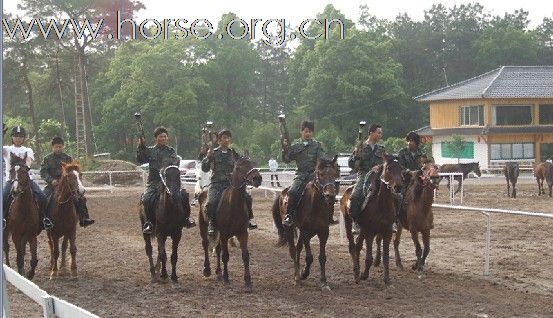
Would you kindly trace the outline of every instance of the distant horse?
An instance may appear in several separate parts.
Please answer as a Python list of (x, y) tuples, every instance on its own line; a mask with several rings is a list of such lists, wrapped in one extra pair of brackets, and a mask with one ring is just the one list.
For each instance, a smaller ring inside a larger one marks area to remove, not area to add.
[[(294, 262), (295, 278), (295, 283), (305, 279), (309, 276), (313, 258), (310, 242), (313, 237), (317, 234), (320, 244), (319, 260), (320, 266), (320, 288), (323, 290), (330, 290), (326, 276), (326, 245), (329, 234), (329, 214), (332, 210), (337, 192), (335, 184), (335, 180), (339, 178), (339, 167), (337, 163), (337, 155), (331, 160), (318, 160), (313, 180), (308, 182), (305, 188), (304, 193), (298, 204), (295, 226), (287, 227), (282, 224), (282, 219), (286, 213), (288, 201), (288, 192), (289, 188), (284, 189), (275, 200), (272, 209), (274, 222), (278, 230), (281, 245), (288, 243), (290, 256)], [(305, 260), (306, 264), (300, 275), (300, 257), (303, 246), (305, 246), (306, 254)], [(299, 237), (297, 242), (294, 242), (295, 228), (299, 229)]]
[(9, 259), (9, 245), (8, 238), (10, 233), (16, 249), (17, 255), (17, 265), (19, 274), (24, 275), (24, 258), (26, 250), (26, 244), (29, 243), (31, 254), (30, 268), (26, 275), (27, 279), (32, 279), (35, 274), (35, 270), (38, 262), (37, 253), (37, 237), (41, 230), (39, 212), (39, 206), (33, 194), (29, 172), (30, 168), (26, 166), (27, 153), (26, 152), (23, 159), (10, 153), (11, 160), (10, 179), (14, 181), (11, 192), (13, 199), (9, 208), (6, 226), (4, 233), (4, 247), (6, 265), (10, 266)]
[[(216, 275), (221, 275), (220, 261), (222, 252), (223, 269), (222, 278), (225, 285), (230, 284), (228, 270), (229, 253), (228, 248), (228, 242), (231, 237), (236, 236), (238, 240), (242, 253), (242, 258), (244, 266), (244, 274), (245, 288), (246, 292), (251, 292), (252, 288), (251, 276), (249, 266), (248, 233), (248, 226), (249, 220), (246, 196), (246, 185), (252, 185), (255, 187), (261, 186), (262, 178), (259, 172), (255, 167), (255, 163), (248, 158), (242, 157), (235, 162), (233, 171), (231, 177), (231, 185), (223, 191), (216, 214), (216, 226), (218, 233), (218, 238), (214, 243), (216, 244), (217, 264)], [(199, 217), (200, 233), (205, 256), (203, 273), (205, 277), (209, 277), (211, 273), (209, 257), (209, 238), (207, 234), (207, 227), (208, 221), (206, 207), (207, 191), (203, 191), (199, 198), (200, 208)]]
[(508, 197), (511, 197), (510, 188), (511, 183), (512, 185), (512, 197), (516, 199), (516, 186), (517, 180), (519, 176), (519, 164), (515, 162), (507, 162), (503, 170), (506, 179), (507, 185), (507, 193)]
[[(349, 251), (352, 258), (355, 282), (358, 283), (360, 279), (365, 280), (369, 277), (369, 270), (373, 262), (372, 251), (372, 244), (375, 236), (380, 235), (383, 237), (383, 246), (384, 280), (385, 284), (390, 284), (389, 273), (389, 247), (392, 235), (392, 225), (396, 219), (396, 206), (394, 188), (402, 185), (402, 168), (396, 156), (386, 155), (384, 164), (380, 168), (380, 177), (376, 182), (375, 197), (368, 201), (358, 218), (358, 223), (360, 227), (360, 232), (355, 243), (352, 232), (352, 220), (349, 209), (349, 201), (353, 187), (348, 188), (344, 194), (340, 202), (341, 210), (344, 216), (347, 237), (349, 242)], [(360, 264), (359, 266), (360, 253), (364, 240), (366, 244), (366, 249), (365, 270), (360, 277)]]
[(51, 279), (58, 275), (58, 268), (57, 263), (60, 252), (59, 247), (59, 240), (63, 236), (62, 249), (62, 256), (60, 270), (64, 270), (66, 266), (66, 252), (69, 240), (71, 259), (71, 276), (76, 277), (77, 273), (76, 252), (77, 252), (76, 241), (76, 231), (78, 219), (76, 208), (76, 203), (84, 196), (85, 190), (82, 184), (80, 166), (78, 162), (73, 161), (67, 164), (62, 163), (63, 172), (58, 184), (55, 189), (53, 198), (48, 207), (54, 225), (51, 230), (47, 232), (50, 249), (50, 267), (51, 271), (50, 276)]
[[(433, 227), (433, 217), (432, 206), (434, 199), (434, 191), (437, 187), (438, 179), (438, 166), (430, 161), (425, 161), (421, 170), (411, 172), (410, 182), (405, 195), (404, 203), (405, 213), (405, 218), (400, 220), (401, 226), (399, 226), (394, 238), (394, 246), (396, 266), (403, 270), (399, 249), (400, 240), (403, 228), (410, 231), (415, 248), (417, 260), (412, 269), (422, 273), (425, 262), (430, 250), (430, 231)], [(377, 244), (378, 248), (374, 266), (378, 266), (380, 261), (380, 237), (377, 237)], [(417, 234), (421, 232), (424, 249), (422, 249)]]
[(549, 162), (542, 162), (534, 165), (534, 175), (536, 179), (538, 186), (538, 195), (545, 195), (544, 182), (545, 181), (547, 182), (549, 189), (549, 196), (552, 197), (553, 179), (553, 164)]
[[(481, 176), (480, 166), (478, 162), (471, 163), (447, 164), (441, 165), (439, 169), (439, 173), (453, 173), (457, 172), (459, 173), (463, 173), (462, 178), (459, 176), (454, 176), (454, 178), (458, 183), (457, 190), (453, 193), (457, 194), (460, 190), (462, 180), (466, 179), (468, 173), (473, 172), (479, 177)], [(448, 182), (447, 187), (450, 188), (450, 179), (447, 177)], [(440, 181), (444, 178), (446, 178), (441, 176)]]
[[(181, 189), (181, 185), (180, 172), (178, 166), (170, 165), (160, 170), (160, 176), (163, 182), (156, 207), (155, 211), (154, 234), (143, 234), (145, 244), (145, 248), (149, 261), (151, 277), (152, 282), (157, 281), (159, 277), (163, 283), (168, 277), (166, 266), (167, 258), (165, 247), (167, 237), (171, 237), (172, 241), (172, 246), (171, 263), (172, 267), (171, 280), (175, 285), (179, 282), (176, 273), (176, 265), (178, 257), (178, 248), (186, 218), (189, 216), (190, 212), (188, 193)], [(155, 236), (158, 246), (158, 255), (156, 264), (154, 266), (152, 255), (152, 246), (151, 241)], [(146, 222), (143, 205), (140, 205), (140, 209), (139, 213), (142, 226)]]

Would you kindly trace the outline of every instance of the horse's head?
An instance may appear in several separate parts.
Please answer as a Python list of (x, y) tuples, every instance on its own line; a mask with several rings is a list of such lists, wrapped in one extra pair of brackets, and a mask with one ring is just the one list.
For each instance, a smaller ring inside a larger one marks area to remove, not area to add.
[(480, 172), (479, 162), (475, 162), (471, 164), (471, 170), (479, 177), (481, 177), (481, 170)]
[(27, 159), (27, 152), (22, 159), (12, 153), (10, 153), (10, 179), (14, 181), (12, 188), (12, 192), (20, 193), (30, 187), (30, 176), (29, 172), (30, 168), (26, 165)]
[(329, 204), (334, 204), (335, 199), (337, 192), (335, 184), (335, 180), (340, 177), (340, 169), (337, 160), (338, 156), (336, 155), (333, 159), (329, 160), (322, 159), (318, 159), (315, 174), (315, 184), (321, 191), (325, 199)]
[(259, 187), (262, 181), (262, 177), (257, 168), (256, 167), (256, 163), (247, 157), (241, 157), (235, 162), (233, 172), (233, 178), (234, 186), (241, 187), (245, 185), (251, 185), (255, 187)]
[(81, 196), (85, 194), (85, 189), (82, 183), (82, 178), (81, 167), (77, 161), (72, 161), (69, 163), (62, 163), (62, 175), (60, 181), (60, 188), (64, 191), (69, 191), (75, 195), (79, 195)]
[(422, 182), (422, 186), (428, 187), (434, 189), (438, 188), (440, 177), (438, 176), (439, 168), (434, 162), (430, 160), (424, 161), (421, 169), (421, 173), (419, 177)]
[(160, 170), (160, 176), (166, 191), (175, 203), (181, 202), (181, 184), (180, 171), (178, 166), (174, 165), (168, 165)]
[(382, 170), (381, 181), (387, 185), (388, 189), (392, 189), (393, 187), (397, 187), (402, 185), (403, 179), (403, 175), (402, 173), (403, 169), (401, 165), (397, 156), (393, 155), (384, 155), (384, 162)]

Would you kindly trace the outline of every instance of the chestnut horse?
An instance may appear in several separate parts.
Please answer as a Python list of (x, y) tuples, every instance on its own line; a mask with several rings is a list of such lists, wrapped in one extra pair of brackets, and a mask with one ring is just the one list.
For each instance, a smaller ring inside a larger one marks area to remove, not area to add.
[[(231, 176), (231, 185), (223, 191), (216, 214), (216, 221), (217, 235), (212, 243), (216, 244), (217, 264), (216, 274), (220, 277), (221, 273), (220, 261), (222, 252), (223, 269), (222, 278), (225, 285), (230, 285), (228, 269), (229, 253), (228, 246), (228, 242), (231, 237), (236, 236), (239, 242), (244, 266), (244, 279), (246, 292), (251, 292), (252, 288), (251, 276), (249, 266), (248, 233), (248, 227), (249, 219), (246, 195), (246, 185), (252, 185), (255, 187), (260, 187), (262, 180), (262, 176), (255, 167), (255, 163), (245, 156), (236, 160)], [(210, 277), (211, 271), (209, 257), (209, 248), (210, 240), (207, 234), (207, 229), (208, 221), (206, 209), (207, 190), (200, 194), (198, 200), (200, 205), (199, 218), (200, 233), (205, 256), (203, 273), (205, 277)]]
[[(433, 217), (432, 206), (434, 199), (434, 191), (437, 187), (439, 181), (438, 172), (438, 166), (430, 161), (426, 161), (420, 170), (411, 172), (410, 182), (406, 191), (404, 202), (405, 214), (404, 219), (400, 220), (401, 226), (399, 226), (394, 238), (394, 246), (396, 266), (403, 270), (399, 249), (400, 241), (403, 227), (410, 232), (415, 248), (415, 253), (417, 257), (417, 262), (412, 266), (412, 270), (416, 270), (421, 274), (423, 270), (425, 262), (430, 250), (430, 231), (433, 227)], [(380, 247), (378, 246), (377, 254), (375, 260), (375, 266), (379, 266), (380, 256)], [(421, 232), (424, 248), (422, 250), (418, 237)], [(377, 246), (380, 242), (379, 237), (377, 239)]]
[[(172, 242), (172, 246), (171, 263), (172, 267), (171, 280), (174, 285), (178, 284), (178, 278), (176, 274), (176, 266), (178, 258), (178, 246), (182, 236), (182, 230), (184, 226), (186, 218), (190, 215), (190, 207), (188, 193), (181, 189), (181, 183), (179, 167), (171, 165), (160, 170), (160, 175), (162, 182), (160, 192), (155, 211), (154, 234), (143, 234), (145, 245), (145, 250), (148, 257), (150, 267), (151, 281), (156, 282), (159, 278), (164, 283), (168, 277), (166, 266), (167, 258), (165, 246), (167, 238), (171, 236)], [(156, 264), (154, 265), (152, 254), (152, 245), (151, 240), (156, 237), (158, 248), (158, 255)], [(145, 218), (143, 204), (140, 205), (139, 214), (142, 227), (145, 222)]]
[[(519, 174), (519, 164), (515, 162), (507, 162), (503, 170), (506, 179), (507, 185), (507, 193), (508, 197), (516, 198), (516, 185)], [(510, 185), (512, 185), (512, 194), (511, 196)]]
[(3, 247), (5, 254), (5, 262), (9, 267), (9, 244), (8, 239), (10, 234), (16, 249), (17, 256), (16, 261), (19, 274), (24, 275), (24, 258), (26, 251), (26, 245), (29, 243), (31, 254), (30, 268), (26, 275), (27, 279), (32, 279), (35, 274), (35, 270), (38, 262), (37, 251), (37, 237), (42, 229), (40, 223), (39, 210), (39, 206), (34, 196), (31, 186), (31, 179), (29, 173), (30, 168), (26, 164), (27, 155), (26, 152), (23, 159), (10, 153), (11, 161), (10, 178), (13, 182), (11, 193), (13, 200), (9, 208), (3, 240)]
[(544, 181), (546, 181), (549, 189), (549, 196), (552, 197), (553, 181), (553, 164), (549, 162), (542, 162), (534, 165), (534, 175), (536, 179), (538, 186), (538, 195), (545, 195)]
[[(396, 209), (395, 192), (394, 188), (402, 185), (402, 168), (398, 160), (397, 156), (386, 155), (384, 164), (380, 166), (379, 179), (375, 181), (376, 185), (374, 198), (368, 201), (364, 207), (358, 218), (358, 223), (360, 227), (360, 232), (355, 243), (352, 232), (352, 219), (349, 213), (349, 201), (353, 187), (349, 187), (345, 192), (340, 202), (341, 210), (344, 216), (347, 237), (349, 242), (349, 251), (352, 258), (355, 282), (358, 284), (360, 279), (365, 280), (369, 277), (369, 270), (373, 262), (372, 251), (372, 246), (375, 236), (380, 235), (383, 237), (384, 284), (390, 284), (389, 271), (389, 247), (392, 235), (392, 225), (396, 218)], [(362, 275), (360, 275), (360, 264), (359, 266), (360, 252), (365, 241), (367, 249), (365, 263), (365, 269)]]
[[(320, 288), (324, 291), (330, 290), (326, 276), (326, 245), (329, 234), (329, 214), (333, 209), (337, 192), (335, 185), (335, 180), (339, 178), (339, 167), (337, 163), (337, 155), (331, 160), (318, 160), (313, 180), (307, 183), (304, 193), (300, 201), (297, 209), (296, 224), (291, 227), (287, 227), (282, 224), (282, 219), (286, 213), (288, 201), (287, 193), (289, 188), (284, 189), (275, 200), (272, 209), (274, 222), (278, 230), (281, 245), (288, 244), (290, 256), (294, 262), (294, 277), (296, 283), (307, 278), (310, 274), (310, 270), (313, 260), (313, 256), (310, 244), (311, 239), (317, 234), (320, 244), (319, 260), (320, 268)], [(300, 276), (300, 258), (303, 245), (305, 246), (306, 254), (305, 260), (306, 264)], [(299, 228), (299, 237), (297, 243), (294, 242), (295, 227)]]
[(47, 232), (50, 250), (50, 280), (58, 275), (58, 260), (60, 252), (59, 247), (59, 241), (63, 236), (62, 247), (62, 255), (60, 267), (60, 271), (66, 269), (66, 252), (69, 240), (69, 247), (71, 258), (71, 276), (76, 278), (77, 274), (76, 251), (77, 253), (76, 240), (76, 233), (78, 218), (75, 204), (84, 196), (85, 190), (81, 180), (82, 175), (80, 169), (80, 165), (76, 160), (66, 164), (62, 162), (62, 175), (56, 188), (51, 201), (48, 207), (54, 225), (51, 230)]

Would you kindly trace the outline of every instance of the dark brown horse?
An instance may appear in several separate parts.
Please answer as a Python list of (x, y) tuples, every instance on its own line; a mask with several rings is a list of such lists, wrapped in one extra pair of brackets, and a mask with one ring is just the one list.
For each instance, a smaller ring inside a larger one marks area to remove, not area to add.
[[(460, 191), (461, 185), (462, 180), (466, 179), (467, 175), (471, 172), (474, 172), (479, 178), (481, 175), (480, 167), (478, 162), (473, 162), (471, 163), (448, 164), (444, 164), (440, 166), (439, 171), (441, 173), (455, 173), (453, 172), (463, 173), (462, 178), (459, 176), (454, 176), (454, 180), (458, 182), (457, 188), (454, 193), (456, 194)], [(448, 181), (447, 187), (450, 188), (450, 179), (447, 177), (441, 177), (440, 180), (446, 178)]]
[[(364, 280), (368, 278), (369, 274), (369, 270), (373, 262), (372, 251), (372, 246), (375, 236), (380, 235), (383, 237), (383, 246), (384, 280), (385, 284), (390, 284), (389, 273), (389, 247), (392, 235), (392, 225), (396, 218), (396, 206), (394, 188), (402, 185), (402, 168), (396, 156), (386, 155), (384, 164), (380, 168), (380, 179), (376, 180), (376, 195), (371, 200), (367, 202), (358, 218), (358, 223), (360, 227), (360, 232), (355, 243), (352, 232), (352, 219), (349, 213), (349, 200), (351, 195), (352, 187), (348, 188), (344, 194), (340, 202), (341, 210), (344, 216), (347, 237), (349, 242), (349, 251), (353, 261), (353, 267), (355, 282), (358, 283), (360, 279)], [(365, 270), (360, 277), (360, 264), (359, 266), (360, 252), (365, 241), (367, 250), (365, 262)]]
[[(167, 238), (171, 236), (172, 242), (172, 246), (171, 263), (172, 267), (171, 280), (174, 284), (178, 284), (178, 278), (176, 274), (176, 266), (178, 258), (178, 246), (182, 236), (182, 230), (184, 226), (186, 218), (190, 212), (188, 192), (181, 190), (181, 185), (180, 172), (178, 166), (171, 165), (164, 168), (160, 171), (160, 176), (162, 180), (162, 185), (156, 207), (155, 211), (154, 234), (143, 234), (145, 245), (145, 250), (148, 257), (152, 283), (160, 279), (164, 283), (168, 277), (166, 266), (167, 258), (165, 247)], [(156, 237), (158, 248), (158, 255), (156, 264), (154, 265), (152, 254), (152, 245), (151, 240)], [(145, 218), (143, 205), (140, 205), (140, 209), (139, 213), (142, 227), (145, 222)]]
[[(515, 162), (507, 162), (503, 170), (506, 179), (507, 185), (507, 193), (508, 197), (511, 197), (516, 198), (516, 184), (518, 179), (519, 173), (519, 164)], [(512, 196), (511, 194), (510, 187), (512, 184)]]
[(27, 243), (29, 243), (31, 254), (30, 268), (26, 275), (27, 279), (32, 279), (35, 274), (35, 269), (38, 263), (37, 252), (37, 237), (41, 230), (39, 214), (39, 206), (33, 194), (29, 172), (30, 168), (26, 166), (27, 153), (23, 159), (10, 153), (11, 161), (10, 179), (14, 181), (11, 192), (13, 199), (9, 208), (7, 221), (4, 233), (4, 247), (6, 265), (10, 266), (9, 259), (9, 244), (8, 239), (10, 234), (16, 249), (17, 255), (16, 261), (19, 274), (24, 275), (24, 259)]
[(549, 189), (549, 196), (552, 197), (553, 179), (553, 164), (549, 162), (542, 162), (534, 165), (534, 175), (536, 179), (538, 186), (538, 195), (545, 195), (544, 181), (546, 181)]
[[(396, 265), (403, 270), (399, 249), (400, 241), (403, 227), (410, 232), (415, 247), (415, 251), (417, 260), (411, 269), (419, 271), (419, 276), (423, 270), (425, 262), (430, 250), (430, 231), (433, 227), (433, 217), (432, 206), (434, 199), (434, 193), (439, 179), (438, 174), (438, 167), (431, 160), (423, 163), (422, 169), (412, 172), (409, 185), (405, 194), (404, 206), (405, 210), (405, 219), (400, 220), (401, 225), (396, 232), (394, 239), (394, 246)], [(375, 266), (377, 266), (380, 259), (380, 250), (378, 249), (375, 261)], [(418, 237), (421, 232), (424, 249), (422, 250)]]
[[(319, 260), (320, 266), (320, 288), (323, 290), (330, 290), (326, 276), (326, 245), (329, 234), (329, 213), (333, 208), (337, 192), (335, 186), (335, 180), (339, 178), (339, 167), (337, 163), (337, 155), (331, 160), (318, 160), (314, 179), (307, 183), (304, 193), (297, 208), (296, 225), (292, 227), (285, 227), (282, 223), (282, 219), (286, 213), (288, 201), (287, 193), (289, 188), (284, 189), (276, 199), (273, 205), (273, 218), (279, 233), (280, 241), (288, 244), (290, 256), (294, 262), (294, 268), (295, 272), (294, 277), (296, 282), (307, 279), (310, 273), (310, 269), (313, 261), (313, 256), (310, 244), (311, 239), (317, 234), (320, 244)], [(300, 275), (300, 258), (303, 245), (305, 246), (306, 254), (305, 260), (306, 264)], [(296, 226), (299, 230), (299, 237), (297, 243), (293, 241)]]
[(71, 276), (76, 278), (77, 274), (76, 251), (77, 253), (76, 240), (76, 231), (78, 219), (75, 204), (78, 200), (84, 196), (85, 190), (81, 181), (82, 176), (79, 163), (74, 161), (67, 164), (62, 163), (62, 175), (57, 186), (56, 186), (53, 198), (48, 207), (54, 225), (51, 230), (47, 232), (50, 250), (50, 270), (51, 268), (50, 278), (52, 279), (58, 275), (58, 260), (60, 252), (59, 245), (59, 241), (63, 236), (62, 247), (62, 257), (60, 267), (60, 271), (66, 270), (66, 252), (69, 241), (69, 247), (71, 258)]
[[(220, 278), (221, 272), (220, 262), (222, 253), (223, 269), (222, 278), (225, 285), (230, 285), (228, 269), (229, 253), (228, 246), (228, 242), (231, 237), (236, 236), (239, 242), (244, 266), (244, 279), (246, 292), (251, 292), (252, 288), (251, 276), (249, 266), (248, 233), (248, 226), (249, 220), (246, 196), (246, 185), (252, 185), (258, 188), (262, 181), (262, 177), (259, 172), (255, 167), (255, 163), (246, 157), (242, 157), (235, 162), (233, 171), (231, 177), (231, 185), (223, 191), (216, 214), (216, 225), (218, 233), (214, 241), (210, 242), (216, 245), (217, 263), (216, 273)], [(207, 228), (208, 220), (206, 212), (206, 204), (207, 192), (203, 191), (198, 199), (200, 206), (199, 216), (200, 232), (205, 257), (203, 273), (205, 277), (210, 277), (211, 271), (209, 257), (209, 250), (210, 240), (207, 234)]]

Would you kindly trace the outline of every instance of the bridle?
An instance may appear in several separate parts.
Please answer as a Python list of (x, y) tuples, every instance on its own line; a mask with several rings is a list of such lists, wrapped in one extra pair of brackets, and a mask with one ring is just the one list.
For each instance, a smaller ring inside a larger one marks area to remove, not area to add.
[(238, 186), (230, 185), (235, 189), (241, 189), (245, 187), (247, 185), (252, 185), (252, 183), (248, 178), (252, 173), (257, 172), (258, 172), (258, 169), (254, 167), (254, 168), (251, 169), (242, 177), (240, 181), (240, 185)]
[[(58, 205), (62, 205), (67, 203), (71, 201), (73, 199), (74, 201), (78, 201), (79, 198), (84, 196), (84, 191), (82, 194), (80, 193), (78, 188), (73, 190), (72, 190), (69, 188), (69, 193), (66, 200), (61, 200), (61, 198), (60, 197), (60, 202), (58, 202)], [(61, 179), (70, 177), (69, 176), (69, 173), (67, 173), (60, 178), (60, 183), (59, 181), (58, 187), (60, 187), (63, 183)], [(68, 185), (67, 185), (67, 187), (71, 187)]]
[(160, 179), (161, 179), (165, 189), (166, 193), (171, 196), (173, 194), (167, 185), (167, 184), (165, 180), (165, 175), (167, 170), (170, 169), (177, 169), (177, 171), (180, 171), (178, 166), (174, 165), (171, 165), (164, 168), (162, 172), (161, 170), (159, 171)]

